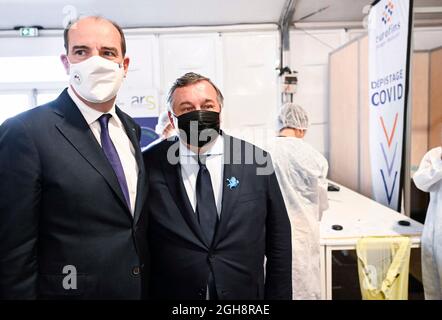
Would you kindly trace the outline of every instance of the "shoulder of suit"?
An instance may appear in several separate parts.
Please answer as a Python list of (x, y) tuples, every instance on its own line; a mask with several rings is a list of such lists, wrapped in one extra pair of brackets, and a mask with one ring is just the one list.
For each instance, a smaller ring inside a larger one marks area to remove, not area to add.
[(263, 153), (264, 155), (268, 154), (268, 151), (263, 149), (260, 147), (245, 140), (231, 136), (226, 134), (224, 135), (225, 143), (229, 140), (230, 140), (231, 147), (232, 146), (240, 145), (242, 149), (249, 150), (254, 150), (254, 152)]
[(230, 151), (225, 156), (229, 157), (231, 163), (238, 164), (246, 164), (255, 167), (267, 166), (269, 162), (272, 163), (271, 154), (257, 146), (256, 145), (242, 139), (227, 135), (224, 136), (225, 149)]
[(46, 120), (53, 116), (58, 118), (57, 114), (60, 114), (60, 107), (73, 102), (69, 96), (65, 88), (55, 100), (49, 102), (42, 105), (37, 106), (31, 109), (21, 113), (10, 119), (20, 121), (25, 123), (39, 125), (42, 120)]
[(174, 137), (170, 139), (166, 139), (158, 143), (152, 144), (146, 147), (142, 152), (143, 156), (145, 159), (151, 157), (159, 157), (167, 155), (167, 153), (170, 147), (175, 144), (178, 143), (178, 138)]
[(47, 121), (52, 117), (59, 118), (53, 111), (53, 107), (51, 102), (46, 104), (32, 108), (6, 120), (5, 123), (8, 123), (9, 125), (13, 125), (16, 123), (21, 123), (28, 127), (37, 127), (43, 125), (47, 125)]
[(132, 125), (136, 127), (140, 127), (139, 125), (130, 115), (123, 111), (117, 106), (116, 105), (116, 110), (119, 117), (125, 119), (121, 119), (128, 122)]

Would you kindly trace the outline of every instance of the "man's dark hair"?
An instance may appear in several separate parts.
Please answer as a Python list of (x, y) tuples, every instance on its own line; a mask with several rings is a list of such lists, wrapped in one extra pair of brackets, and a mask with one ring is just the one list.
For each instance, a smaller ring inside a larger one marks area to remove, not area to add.
[(120, 35), (121, 39), (121, 44), (122, 56), (124, 57), (126, 53), (126, 43), (124, 34), (122, 28), (115, 22), (104, 18), (99, 16), (86, 16), (88, 17), (83, 17), (70, 21), (64, 30), (64, 35), (63, 33), (64, 41), (64, 46), (66, 50), (66, 54), (68, 54), (69, 48), (69, 37), (68, 35), (69, 31), (74, 24), (80, 20), (87, 18), (92, 18), (104, 20), (109, 22), (116, 28)]
[(221, 108), (223, 105), (224, 98), (221, 92), (218, 88), (210, 79), (194, 72), (190, 72), (185, 74), (176, 80), (175, 81), (172, 86), (168, 93), (166, 101), (168, 106), (170, 110), (172, 110), (173, 104), (173, 94), (177, 88), (185, 87), (202, 81), (206, 81), (210, 83), (215, 90), (217, 94), (217, 100)]

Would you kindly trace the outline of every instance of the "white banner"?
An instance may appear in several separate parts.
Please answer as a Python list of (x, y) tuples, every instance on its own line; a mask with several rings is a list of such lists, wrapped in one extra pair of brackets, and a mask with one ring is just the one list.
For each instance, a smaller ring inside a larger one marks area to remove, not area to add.
[(120, 109), (132, 117), (141, 127), (141, 136), (140, 145), (142, 149), (157, 139), (160, 136), (155, 132), (155, 128), (158, 122), (159, 111), (159, 107), (157, 90), (153, 88), (144, 88), (141, 86), (132, 87), (124, 83), (118, 94), (116, 103)]
[(158, 96), (155, 89), (147, 88), (128, 88), (122, 87), (118, 94), (116, 103), (120, 109), (129, 114), (132, 118), (153, 117), (158, 117), (159, 113), (159, 109)]
[(407, 59), (409, 27), (409, 20), (410, 0), (381, 0), (371, 8), (368, 20), (369, 52), (369, 100), (370, 111), (369, 128), (371, 171), (374, 199), (378, 202), (397, 210), (399, 209), (399, 199), (405, 112), (407, 78)]

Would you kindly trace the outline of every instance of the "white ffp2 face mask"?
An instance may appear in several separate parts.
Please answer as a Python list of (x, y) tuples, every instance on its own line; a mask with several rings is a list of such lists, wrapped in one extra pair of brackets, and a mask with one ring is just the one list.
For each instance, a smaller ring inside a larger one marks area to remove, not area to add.
[(122, 83), (124, 76), (124, 70), (123, 66), (99, 56), (93, 56), (81, 62), (73, 64), (70, 63), (70, 83), (77, 93), (86, 100), (93, 103), (102, 103), (110, 100), (115, 97)]

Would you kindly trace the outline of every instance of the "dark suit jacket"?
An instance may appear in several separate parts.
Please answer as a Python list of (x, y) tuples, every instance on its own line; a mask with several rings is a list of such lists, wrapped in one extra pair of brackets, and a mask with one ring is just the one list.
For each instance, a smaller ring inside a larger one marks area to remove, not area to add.
[[(140, 213), (145, 196), (145, 173), (139, 146), (140, 128), (130, 117), (117, 108), (117, 112), (136, 151), (136, 158), (139, 168), (137, 197), (134, 218), (127, 206), (113, 170), (100, 146), (78, 108), (77, 108), (65, 89), (55, 101), (28, 111), (6, 121), (0, 128), (0, 298), (9, 299), (63, 298), (98, 299), (139, 299), (142, 295), (142, 284), (144, 280), (137, 268), (142, 270), (147, 266), (146, 221)], [(67, 274), (62, 271), (66, 265), (75, 266), (77, 273), (77, 290), (64, 290), (63, 279)]]
[[(182, 179), (178, 156), (178, 141), (165, 140), (143, 152), (149, 187), (149, 201), (146, 202), (144, 211), (149, 214), (149, 223), (148, 234), (152, 260), (151, 269), (150, 293), (152, 299), (205, 299), (209, 267), (213, 268), (219, 299), (291, 299), (291, 236), (290, 223), (274, 171), (269, 175), (257, 175), (257, 168), (261, 167), (255, 159), (246, 165), (247, 155), (268, 157), (267, 165), (273, 168), (269, 155), (256, 147), (243, 141), (225, 135), (225, 144), (222, 210), (212, 246), (206, 242), (186, 193)], [(239, 187), (229, 190), (226, 179), (236, 177), (239, 181)], [(167, 159), (168, 153), (176, 160), (173, 164)], [(266, 270), (264, 280), (264, 255), (267, 259)]]

